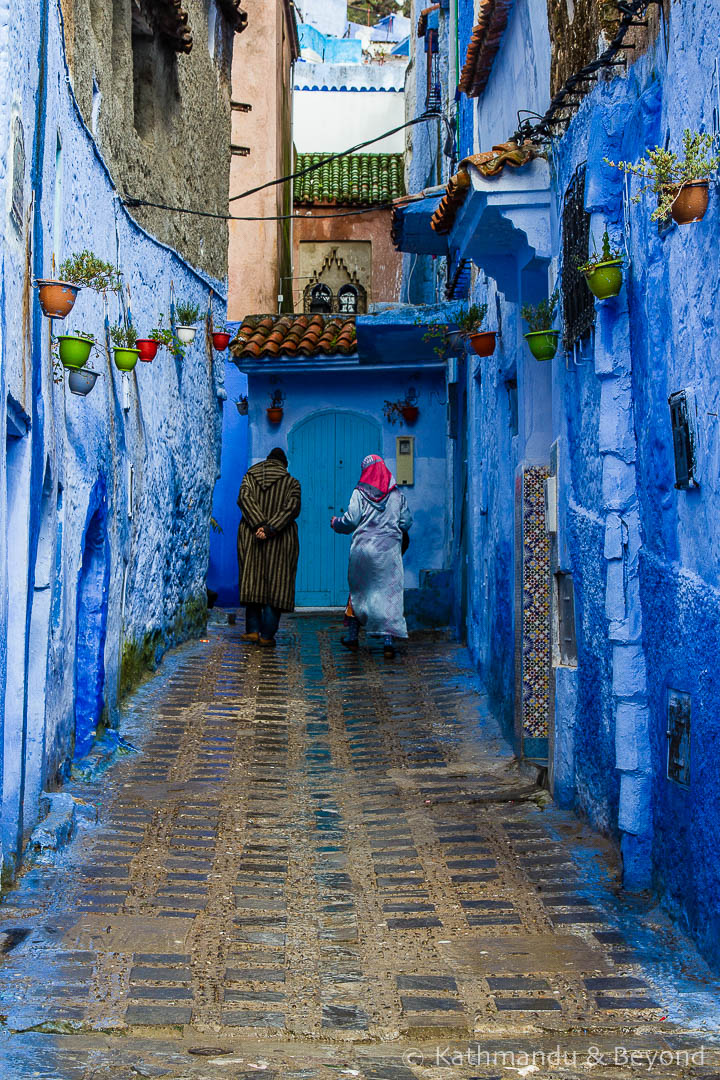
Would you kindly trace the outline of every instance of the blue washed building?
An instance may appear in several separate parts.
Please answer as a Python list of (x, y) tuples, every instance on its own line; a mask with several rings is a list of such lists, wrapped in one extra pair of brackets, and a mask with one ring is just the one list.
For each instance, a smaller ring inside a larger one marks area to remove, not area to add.
[[(427, 195), (396, 212), (395, 234), (405, 255), (404, 287), (433, 301), (469, 279), (469, 299), (488, 305), (486, 328), (498, 331), (494, 355), (481, 359), (469, 351), (447, 367), (461, 400), (455, 455), (455, 491), (467, 492), (453, 511), (462, 573), (456, 576), (456, 608), (472, 653), (519, 754), (547, 769), (554, 796), (620, 843), (626, 885), (653, 889), (717, 964), (719, 914), (717, 685), (718, 587), (717, 395), (718, 316), (713, 297), (718, 189), (711, 182), (709, 210), (701, 222), (660, 226), (651, 220), (653, 196), (633, 200), (640, 186), (604, 160), (638, 161), (649, 146), (681, 150), (683, 129), (717, 135), (719, 111), (716, 53), (720, 14), (715, 4), (633, 4), (627, 16), (589, 2), (549, 8), (524, 0), (486, 0), (476, 17), (471, 3), (437, 7), (442, 95), (456, 133), (444, 146), (415, 129), (408, 191)], [(624, 258), (624, 284), (618, 296), (596, 302), (576, 268), (606, 231)], [(539, 362), (529, 352), (520, 308), (549, 296), (559, 289), (559, 346), (553, 360)], [(421, 38), (413, 31), (412, 63), (416, 76), (426, 61)], [(408, 96), (409, 115), (423, 107), (417, 92)], [(523, 153), (509, 162), (513, 139)], [(428, 17), (417, 8), (414, 29)]]
[[(152, 208), (161, 193), (184, 206), (226, 202), (229, 154), (229, 67), (234, 33), (245, 24), (240, 7), (189, 3), (186, 18), (157, 25), (151, 8), (115, 5), (113, 33), (106, 22), (114, 13), (96, 5), (92, 20), (78, 18), (70, 0), (4, 0), (0, 5), (0, 366), (5, 467), (0, 493), (0, 772), (2, 791), (2, 869), (5, 880), (12, 877), (37, 817), (40, 792), (56, 788), (104, 727), (112, 727), (119, 698), (169, 647), (204, 627), (211, 494), (219, 463), (223, 369), (202, 327), (182, 359), (162, 349), (155, 360), (122, 375), (112, 360), (106, 329), (126, 315), (143, 337), (164, 317), (166, 327), (179, 300), (198, 305), (201, 321), (212, 303), (216, 321), (224, 315), (227, 236), (225, 222), (209, 224)], [(65, 321), (43, 317), (33, 279), (56, 275), (64, 258), (87, 248), (122, 272), (123, 291), (104, 295), (83, 288)], [(52, 346), (53, 335), (90, 330), (99, 342), (89, 364), (100, 376), (88, 397), (73, 394)], [(190, 128), (196, 150), (203, 148), (212, 178), (199, 178), (187, 147)], [(181, 81), (170, 114), (160, 110), (169, 79)], [(137, 200), (132, 212), (122, 203), (125, 192)], [(206, 114), (207, 132), (197, 123)]]

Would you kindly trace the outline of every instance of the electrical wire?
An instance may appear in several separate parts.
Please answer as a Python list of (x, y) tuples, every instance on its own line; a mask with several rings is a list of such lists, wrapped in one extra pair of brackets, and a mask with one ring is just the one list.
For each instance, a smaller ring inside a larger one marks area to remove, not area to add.
[(388, 202), (336, 213), (311, 213), (305, 214), (298, 212), (281, 215), (257, 216), (241, 216), (193, 209), (128, 197), (124, 197), (121, 202), (129, 208), (144, 207), (158, 208), (167, 211), (231, 221), (260, 221), (297, 220), (315, 220), (319, 218), (339, 218), (364, 214), (386, 209), (393, 209), (394, 203)]

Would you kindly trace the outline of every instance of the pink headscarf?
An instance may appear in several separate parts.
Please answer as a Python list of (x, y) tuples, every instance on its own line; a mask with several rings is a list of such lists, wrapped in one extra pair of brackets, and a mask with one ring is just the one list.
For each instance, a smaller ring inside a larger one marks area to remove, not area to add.
[(362, 463), (362, 471), (358, 487), (371, 501), (382, 501), (390, 491), (394, 490), (396, 486), (394, 478), (381, 457), (373, 454), (366, 457)]

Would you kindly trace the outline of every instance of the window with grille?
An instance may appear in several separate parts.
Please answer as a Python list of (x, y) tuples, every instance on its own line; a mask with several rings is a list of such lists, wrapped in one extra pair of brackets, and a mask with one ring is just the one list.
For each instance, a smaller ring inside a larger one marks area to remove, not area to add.
[(594, 325), (595, 319), (594, 298), (577, 266), (588, 259), (589, 249), (590, 215), (584, 209), (585, 179), (585, 167), (583, 163), (576, 171), (567, 189), (563, 203), (562, 224), (563, 248), (562, 291), (565, 348), (569, 349), (588, 334)]
[(425, 36), (425, 45), (427, 65), (427, 78), (426, 111), (431, 112), (440, 110), (442, 102), (439, 69), (438, 38), (438, 29), (428, 27)]

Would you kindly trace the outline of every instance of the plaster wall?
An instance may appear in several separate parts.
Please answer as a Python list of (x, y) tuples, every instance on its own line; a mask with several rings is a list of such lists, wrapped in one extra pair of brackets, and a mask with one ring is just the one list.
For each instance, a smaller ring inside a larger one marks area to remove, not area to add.
[[(230, 170), (230, 214), (248, 217), (270, 217), (291, 212), (291, 183), (277, 185), (233, 202), (233, 196), (292, 171), (291, 110), (292, 66), (289, 39), (285, 24), (285, 6), (281, 3), (257, 5), (244, 32), (235, 41), (232, 70), (233, 100), (251, 110), (232, 109), (232, 143), (249, 149), (248, 155), (232, 154)], [(238, 319), (246, 312), (274, 312), (291, 309), (289, 238), (291, 224), (287, 221), (231, 221), (229, 225), (228, 314), (231, 319)], [(288, 302), (283, 308), (278, 296), (287, 293)], [(268, 79), (268, 71), (275, 72), (275, 78)]]
[[(96, 0), (61, 0), (66, 20), (67, 53), (73, 89), (81, 110), (121, 190), (134, 197), (167, 204), (226, 213), (230, 155), (227, 134), (230, 116), (230, 75), (234, 33), (214, 0), (183, 0), (194, 42), (190, 54), (178, 54), (159, 44), (145, 56), (142, 46), (133, 48), (131, 29), (132, 5), (128, 2), (101, 3)], [(178, 249), (186, 259), (220, 279), (226, 277), (228, 230), (224, 221), (142, 207), (134, 211), (139, 223), (154, 235)]]
[[(394, 249), (390, 236), (390, 211), (377, 211), (353, 217), (341, 218), (337, 221), (327, 218), (313, 217), (310, 210), (294, 221), (293, 238), (295, 277), (293, 284), (295, 311), (303, 311), (303, 291), (306, 284), (300, 253), (301, 246), (310, 243), (339, 245), (355, 241), (368, 241), (372, 244), (371, 257), (370, 287), (368, 291), (368, 303), (399, 301), (402, 256)], [(320, 270), (323, 261), (321, 257), (312, 264), (312, 270)], [(333, 208), (317, 207), (317, 213), (334, 213)]]
[[(182, 363), (165, 354), (122, 377), (101, 345), (89, 364), (102, 375), (88, 398), (70, 395), (64, 373), (54, 371), (49, 334), (85, 329), (103, 343), (105, 310), (101, 296), (84, 289), (64, 324), (43, 318), (31, 280), (51, 274), (52, 261), (86, 247), (121, 268), (127, 288), (123, 295), (138, 331), (147, 333), (170, 308), (170, 289), (206, 309), (212, 288), (218, 317), (224, 316), (223, 285), (195, 270), (174, 251), (143, 231), (121, 206), (108, 169), (78, 107), (67, 80), (59, 9), (52, 0), (30, 1), (0, 9), (0, 105), (4, 118), (0, 147), (1, 276), (0, 287), (1, 394), (7, 405), (0, 413), (8, 467), (0, 491), (0, 637), (2, 641), (3, 803), (2, 830), (4, 874), (12, 875), (26, 835), (35, 822), (39, 789), (59, 783), (69, 767), (75, 744), (75, 688), (86, 672), (77, 670), (79, 589), (89, 538), (99, 536), (100, 573), (93, 606), (104, 641), (90, 635), (99, 649), (101, 720), (112, 725), (118, 697), (172, 645), (204, 624), (210, 499), (218, 462), (222, 376), (201, 331)], [(7, 120), (11, 116), (22, 122), (26, 152), (19, 225), (9, 215), (13, 178), (8, 166)], [(113, 295), (107, 299), (107, 318), (117, 322), (119, 299)], [(13, 85), (2, 78), (13, 56)]]
[[(346, 90), (295, 90), (293, 97), (293, 139), (297, 153), (316, 152), (339, 152), (403, 124), (405, 117), (403, 93), (393, 91), (353, 90), (350, 84)], [(403, 131), (375, 142), (367, 148), (367, 152), (398, 153), (404, 150)], [(355, 64), (356, 69), (362, 70), (364, 66)], [(351, 66), (349, 78), (353, 78)]]

